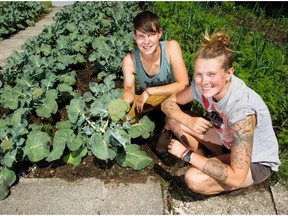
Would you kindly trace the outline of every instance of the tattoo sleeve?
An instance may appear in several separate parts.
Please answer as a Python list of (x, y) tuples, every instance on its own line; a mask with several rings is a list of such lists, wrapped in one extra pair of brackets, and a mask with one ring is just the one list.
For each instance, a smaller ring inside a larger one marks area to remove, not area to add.
[(232, 125), (233, 131), (233, 145), (231, 151), (231, 164), (235, 165), (238, 169), (243, 169), (249, 167), (251, 159), (253, 142), (254, 129), (256, 122), (255, 116), (251, 115), (242, 120), (239, 121)]
[[(231, 151), (231, 160), (230, 165), (232, 169), (236, 168), (237, 169), (249, 169), (251, 158), (252, 152), (253, 138), (254, 130), (256, 119), (254, 115), (251, 115), (242, 120), (239, 121), (232, 125), (233, 133), (233, 145)], [(204, 166), (203, 169), (204, 172), (211, 177), (224, 183), (225, 183), (228, 177), (229, 166), (217, 160), (209, 159)]]

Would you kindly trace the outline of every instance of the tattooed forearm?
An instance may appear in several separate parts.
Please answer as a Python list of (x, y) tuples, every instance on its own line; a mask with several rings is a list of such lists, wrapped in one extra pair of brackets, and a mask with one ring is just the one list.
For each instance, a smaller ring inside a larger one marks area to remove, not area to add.
[(222, 182), (225, 183), (226, 180), (228, 176), (227, 165), (224, 164), (220, 162), (213, 160), (209, 159), (204, 166), (203, 171), (208, 175), (213, 178)]
[(177, 110), (177, 104), (173, 101), (167, 100), (169, 101), (165, 101), (164, 104), (164, 110), (163, 110), (166, 115), (168, 116), (176, 110)]

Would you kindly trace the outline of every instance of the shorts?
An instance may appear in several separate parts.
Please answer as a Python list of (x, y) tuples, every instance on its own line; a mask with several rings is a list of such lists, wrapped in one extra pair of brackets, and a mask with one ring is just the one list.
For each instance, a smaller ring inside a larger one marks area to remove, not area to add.
[[(272, 174), (272, 172), (271, 167), (267, 166), (257, 163), (252, 163), (250, 164), (251, 174), (252, 172), (253, 185), (258, 184), (264, 181), (269, 178)], [(223, 146), (222, 147), (223, 154), (230, 153), (230, 150)]]
[(264, 181), (270, 177), (272, 173), (271, 167), (267, 166), (257, 163), (252, 163), (250, 164), (251, 174), (252, 172), (253, 185), (258, 184)]
[(144, 104), (142, 113), (138, 113), (136, 107), (137, 101), (140, 96), (141, 95), (135, 95), (135, 97), (132, 105), (128, 114), (131, 118), (131, 121), (128, 123), (132, 124), (136, 122), (145, 114), (153, 110), (161, 110), (161, 104), (170, 96), (155, 96), (153, 95), (149, 97), (145, 104)]

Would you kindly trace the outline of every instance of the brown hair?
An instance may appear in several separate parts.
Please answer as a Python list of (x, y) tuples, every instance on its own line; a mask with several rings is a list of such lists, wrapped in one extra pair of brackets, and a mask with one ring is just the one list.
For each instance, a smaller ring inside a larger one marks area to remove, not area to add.
[(207, 30), (206, 30), (200, 47), (196, 54), (196, 59), (201, 58), (208, 59), (223, 56), (223, 63), (222, 67), (227, 70), (232, 67), (233, 57), (233, 50), (231, 49), (232, 43), (228, 34), (223, 31), (216, 32), (211, 35), (208, 34)]
[(156, 14), (150, 11), (142, 11), (133, 19), (134, 27), (134, 33), (136, 33), (136, 30), (146, 33), (151, 32), (155, 33), (159, 33), (161, 30), (159, 18)]

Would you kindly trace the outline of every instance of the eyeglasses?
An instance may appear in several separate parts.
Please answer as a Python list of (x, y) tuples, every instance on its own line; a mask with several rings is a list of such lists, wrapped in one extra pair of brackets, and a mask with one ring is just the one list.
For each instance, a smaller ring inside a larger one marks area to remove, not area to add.
[(211, 122), (214, 126), (220, 128), (223, 123), (223, 118), (215, 111), (211, 111), (213, 112), (208, 112), (208, 114), (211, 120)]

